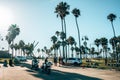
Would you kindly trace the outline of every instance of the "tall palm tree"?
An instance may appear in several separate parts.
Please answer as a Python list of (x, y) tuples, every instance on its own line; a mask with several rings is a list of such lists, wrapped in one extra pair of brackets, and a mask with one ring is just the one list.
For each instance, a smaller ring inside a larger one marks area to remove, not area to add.
[(85, 42), (83, 42), (85, 50), (85, 53), (84, 53), (86, 56), (86, 60), (87, 58), (87, 41), (89, 40), (87, 36), (85, 36), (81, 39)]
[[(57, 41), (57, 37), (55, 36), (53, 36), (52, 35), (51, 40), (53, 43), (54, 46)], [(54, 56), (56, 56), (55, 49), (54, 47)]]
[(117, 42), (117, 37), (112, 37), (109, 41), (109, 42), (112, 46), (112, 48), (114, 51), (117, 44), (118, 40)]
[[(60, 2), (55, 9), (55, 13), (57, 13), (57, 18), (59, 15), (61, 19), (62, 31), (63, 32), (64, 32), (66, 36), (65, 35), (65, 40), (67, 36), (66, 29), (66, 23), (65, 19), (66, 15), (69, 15), (69, 11), (70, 7), (66, 2)], [(66, 53), (66, 59), (67, 57), (67, 46), (65, 47)], [(63, 39), (63, 41), (64, 41), (64, 40)], [(63, 49), (63, 51), (64, 51), (64, 50)]]
[(57, 30), (55, 33), (57, 36), (57, 38), (60, 34), (59, 30), (58, 32)]
[(116, 36), (115, 31), (113, 24), (113, 22), (116, 18), (117, 16), (115, 14), (111, 13), (107, 16), (108, 21), (109, 19), (110, 21), (112, 26), (114, 37)]
[(17, 54), (18, 44), (16, 42), (14, 46), (15, 52), (15, 56), (17, 56)]
[(68, 52), (67, 56), (68, 54), (68, 58), (70, 53), (69, 50), (70, 50), (69, 47), (70, 43), (69, 45), (69, 38), (65, 40), (67, 41), (66, 42), (68, 46)]
[(72, 45), (71, 49), (72, 53), (71, 56), (73, 59), (73, 54), (74, 48)]
[(97, 40), (94, 40), (95, 45), (97, 46), (98, 52), (99, 54), (99, 51), (100, 39), (95, 39)]
[(8, 54), (10, 51), (10, 45), (12, 41), (11, 40), (9, 36), (10, 35), (9, 32), (6, 36), (6, 39), (8, 43)]
[(62, 40), (63, 52), (63, 58), (65, 58), (65, 53), (64, 46), (65, 48), (65, 43), (64, 39), (66, 38), (66, 34), (64, 32), (60, 32), (60, 37)]
[[(75, 17), (76, 25), (78, 31), (78, 35), (79, 45), (79, 50), (81, 46), (80, 36), (80, 32), (78, 24), (77, 19), (80, 15), (80, 10), (76, 8), (75, 7), (72, 11), (72, 12)], [(81, 52), (80, 53), (80, 59), (82, 59)]]
[(79, 49), (76, 45), (75, 49), (76, 53), (76, 57), (79, 55), (78, 51), (79, 53)]
[(61, 45), (61, 41), (57, 41), (57, 47), (56, 45), (57, 51), (59, 48), (59, 53), (61, 57), (61, 51), (60, 47)]
[(75, 39), (71, 36), (69, 36), (68, 41), (68, 42), (71, 46), (72, 56), (73, 58), (73, 49), (74, 51), (73, 47), (74, 43), (75, 43)]
[(14, 47), (13, 43), (12, 45), (11, 43), (10, 47), (12, 51), (11, 59), (12, 57), (13, 59), (13, 55), (14, 53), (13, 54)]
[(21, 51), (21, 57), (22, 55), (23, 48), (25, 44), (23, 40), (21, 40), (20, 39), (19, 44)]
[[(61, 2), (57, 5), (57, 7), (55, 8), (55, 13), (57, 13), (57, 17), (60, 16), (61, 19), (61, 25), (62, 25), (62, 32), (65, 32), (66, 35), (66, 23), (65, 23), (65, 17), (66, 17), (66, 15), (69, 15), (69, 9), (70, 9), (70, 6), (66, 2)], [(63, 23), (65, 24), (63, 25)], [(64, 22), (63, 22), (64, 21)], [(63, 27), (64, 26), (64, 27)]]
[(54, 45), (56, 43), (57, 39), (57, 37), (56, 36), (52, 36), (51, 39), (51, 40), (53, 43)]
[[(19, 36), (20, 30), (21, 29), (17, 26), (19, 25), (13, 24), (11, 25), (10, 26), (8, 30), (8, 34), (6, 36), (6, 41), (7, 39), (9, 46), (11, 43), (14, 44), (14, 39), (15, 39), (18, 34)], [(12, 55), (14, 53), (12, 49)]]
[(102, 46), (106, 56), (105, 59), (105, 65), (107, 65), (107, 55), (108, 43), (108, 39), (104, 37), (103, 36), (100, 40)]

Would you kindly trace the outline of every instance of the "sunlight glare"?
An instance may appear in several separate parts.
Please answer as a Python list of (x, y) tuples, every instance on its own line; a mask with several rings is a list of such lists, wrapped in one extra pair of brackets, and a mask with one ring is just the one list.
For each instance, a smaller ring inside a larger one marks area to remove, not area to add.
[(12, 10), (6, 7), (0, 6), (0, 30), (3, 30), (1, 31), (8, 29), (9, 25), (13, 24), (14, 20), (14, 16), (13, 15)]

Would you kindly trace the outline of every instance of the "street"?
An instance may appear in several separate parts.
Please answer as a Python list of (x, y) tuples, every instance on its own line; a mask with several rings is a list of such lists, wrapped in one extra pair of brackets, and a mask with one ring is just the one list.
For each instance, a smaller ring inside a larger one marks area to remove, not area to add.
[[(28, 61), (21, 64), (17, 65), (16, 65), (13, 67), (2, 67), (2, 66), (1, 64), (0, 73), (0, 80), (114, 80), (112, 79), (116, 80), (120, 80), (120, 72), (113, 70), (103, 70), (97, 69), (87, 68), (83, 68), (71, 66), (60, 66), (62, 67), (54, 66), (53, 64), (52, 69), (52, 71), (50, 75), (48, 75), (44, 73), (42, 73), (40, 69), (36, 71), (34, 70), (29, 69), (31, 68), (31, 61)], [(41, 67), (42, 62), (41, 60), (39, 64)]]

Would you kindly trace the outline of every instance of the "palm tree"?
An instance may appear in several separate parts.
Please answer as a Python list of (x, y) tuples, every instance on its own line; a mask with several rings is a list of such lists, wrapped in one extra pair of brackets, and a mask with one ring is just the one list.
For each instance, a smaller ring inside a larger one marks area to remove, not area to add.
[(22, 55), (23, 48), (25, 44), (23, 40), (21, 40), (20, 39), (19, 44), (21, 51), (21, 57)]
[(8, 43), (8, 54), (10, 51), (10, 45), (12, 41), (11, 40), (9, 36), (10, 35), (9, 32), (6, 36), (6, 39)]
[[(12, 26), (11, 24), (8, 30), (8, 34), (6, 36), (6, 40), (8, 41), (9, 47), (11, 43), (11, 41), (13, 45), (14, 43), (14, 39), (15, 39), (18, 34), (19, 36), (20, 30), (20, 29), (16, 24), (12, 24)], [(12, 49), (12, 55), (14, 53)]]
[[(75, 43), (75, 39), (71, 36), (69, 36), (68, 41), (68, 42), (71, 46), (72, 54), (73, 55), (73, 44)], [(72, 57), (73, 57), (74, 56), (72, 56)]]
[[(51, 40), (53, 43), (54, 46), (57, 41), (57, 37), (55, 36), (53, 36), (52, 35)], [(55, 49), (54, 47), (54, 56), (56, 56)]]
[[(38, 55), (40, 52), (40, 48), (37, 49)], [(39, 57), (41, 56), (40, 54)]]
[[(55, 13), (57, 13), (57, 18), (59, 15), (61, 19), (62, 31), (63, 33), (64, 31), (66, 35), (66, 26), (65, 19), (66, 15), (69, 15), (69, 11), (70, 7), (66, 2), (60, 2), (55, 9)], [(64, 22), (64, 29), (63, 26), (63, 20)]]
[(11, 43), (10, 47), (12, 51), (11, 59), (12, 57), (13, 59), (13, 53), (14, 45), (12, 44)]
[(17, 56), (17, 54), (18, 44), (16, 42), (14, 46), (15, 52), (15, 56)]
[(69, 38), (65, 40), (67, 41), (66, 42), (68, 46), (68, 53), (67, 56), (68, 54), (68, 58), (70, 53), (69, 50), (69, 44), (70, 46), (69, 42)]
[(57, 30), (55, 33), (57, 36), (57, 38), (60, 34), (59, 30), (58, 32)]
[[(91, 51), (91, 55), (94, 55), (95, 51), (95, 49), (96, 48), (92, 47), (90, 53)], [(91, 56), (91, 58), (92, 58), (92, 57)]]
[(57, 51), (59, 48), (59, 53), (61, 57), (61, 51), (60, 47), (61, 45), (61, 41), (57, 41), (57, 47), (56, 45)]
[(56, 43), (57, 39), (57, 37), (56, 36), (52, 36), (51, 39), (51, 40), (53, 43), (54, 45)]
[(118, 41), (117, 42), (117, 37), (114, 37), (110, 39), (109, 42), (112, 46), (113, 51), (114, 51)]
[(99, 51), (100, 39), (95, 39), (97, 40), (94, 40), (95, 45), (97, 46), (98, 52), (99, 54)]
[(108, 46), (108, 42), (107, 38), (104, 37), (103, 36), (100, 40), (102, 46), (106, 56), (105, 61), (105, 65), (107, 65), (107, 52)]
[(84, 43), (85, 53), (87, 59), (87, 40), (89, 40), (87, 36), (85, 36), (81, 39), (84, 40), (83, 45)]
[(76, 45), (75, 49), (76, 53), (76, 58), (79, 54), (79, 49)]
[(70, 37), (69, 35), (68, 42), (72, 47), (75, 42), (75, 40), (71, 35)]
[(60, 32), (60, 37), (62, 40), (63, 52), (63, 58), (65, 58), (65, 50), (64, 49), (65, 43), (64, 39), (66, 38), (66, 34), (64, 32)]
[(72, 45), (71, 49), (72, 53), (71, 56), (73, 59), (73, 54), (74, 48)]
[[(66, 2), (60, 2), (55, 9), (55, 13), (57, 13), (57, 18), (59, 15), (61, 19), (62, 31), (63, 32), (64, 32), (66, 36), (65, 35), (65, 40), (67, 36), (66, 29), (66, 23), (65, 19), (66, 15), (69, 15), (69, 11), (70, 7)], [(65, 47), (66, 51), (66, 57), (67, 59), (67, 46)], [(64, 57), (65, 59), (65, 56), (63, 56)], [(63, 39), (63, 41), (64, 41), (64, 40)], [(63, 50), (64, 52), (64, 49)], [(64, 54), (64, 53), (63, 52), (63, 54)]]
[[(72, 10), (72, 12), (75, 17), (76, 25), (78, 32), (79, 45), (79, 50), (81, 46), (80, 36), (80, 32), (78, 24), (77, 19), (80, 15), (80, 10), (76, 8)], [(80, 59), (82, 59), (81, 52), (80, 53)]]
[(116, 18), (117, 16), (115, 14), (111, 13), (107, 16), (108, 21), (109, 19), (110, 21), (112, 26), (114, 37), (116, 36), (115, 31), (113, 24), (113, 22)]
[(44, 49), (41, 49), (42, 53), (42, 59), (43, 57), (43, 53), (45, 52)]

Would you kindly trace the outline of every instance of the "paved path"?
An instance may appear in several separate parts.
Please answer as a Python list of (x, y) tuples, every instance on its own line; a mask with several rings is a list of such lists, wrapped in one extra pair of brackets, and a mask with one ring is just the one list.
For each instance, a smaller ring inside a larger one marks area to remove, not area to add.
[[(120, 80), (120, 72), (119, 72), (112, 70), (113, 71), (107, 70), (101, 70), (97, 69), (85, 68), (85, 69), (77, 67), (67, 66), (57, 67), (59, 66), (55, 67), (57, 66), (52, 66), (52, 73), (49, 75), (42, 73), (41, 73), (40, 69), (39, 71), (35, 71), (30, 69), (31, 65), (30, 64), (31, 62), (29, 61), (20, 65), (16, 65), (15, 67), (1, 67), (0, 70), (0, 80)], [(38, 64), (41, 65), (41, 64), (42, 63)]]

